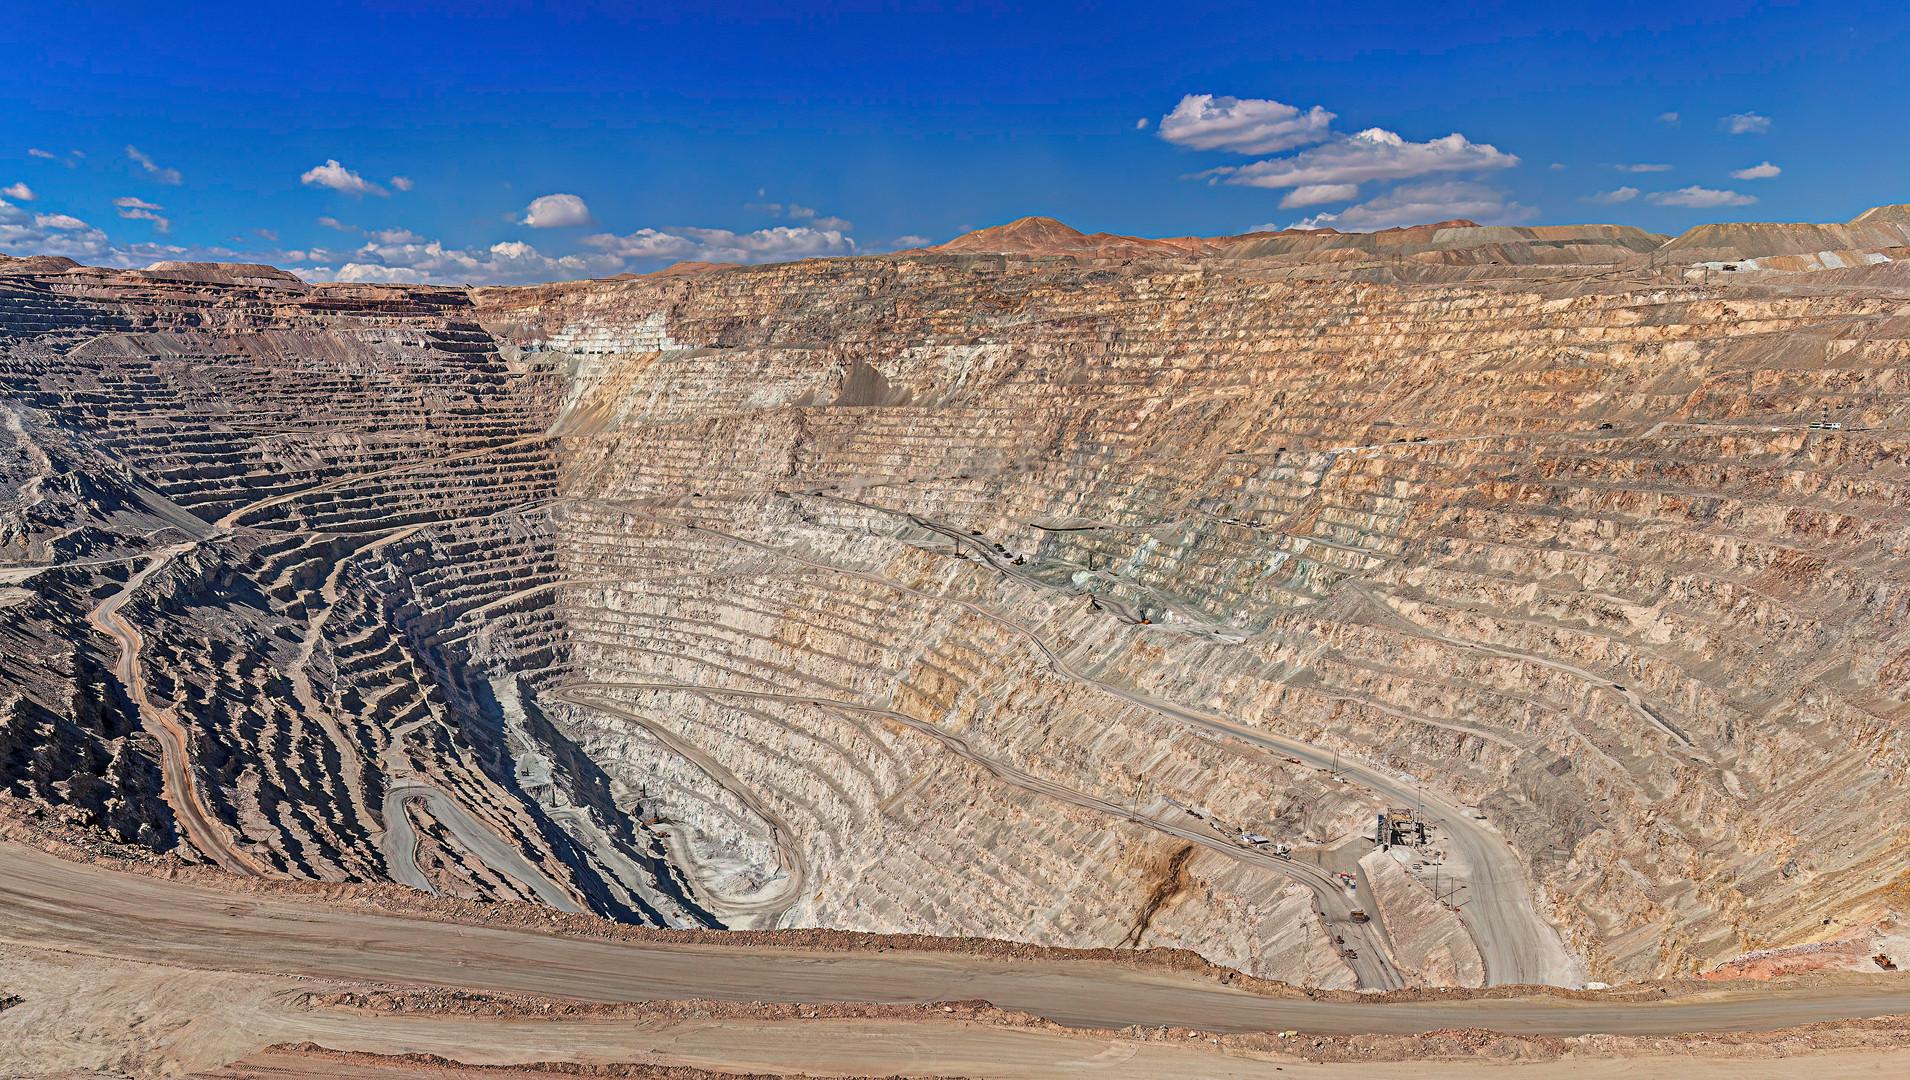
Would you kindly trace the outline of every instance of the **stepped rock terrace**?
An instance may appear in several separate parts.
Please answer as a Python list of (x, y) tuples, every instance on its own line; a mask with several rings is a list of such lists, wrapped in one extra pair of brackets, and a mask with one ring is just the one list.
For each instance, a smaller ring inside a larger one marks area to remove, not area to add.
[[(1886, 207), (1835, 233), (1875, 258), (1694, 275), (1695, 256), (1789, 257), (1820, 239), (1747, 227), (1675, 241), (1617, 227), (1482, 228), (1465, 221), (1354, 238), (1317, 233), (1145, 242), (1023, 222), (919, 252), (516, 288), (310, 285), (268, 267), (174, 264), (117, 272), (44, 259), (0, 261), (0, 374), (9, 435), (0, 528), (0, 780), (12, 808), (245, 876), (401, 883), (454, 898), (525, 900), (657, 927), (839, 927), (1090, 947), (1179, 946), (1260, 977), (1338, 988), (1633, 979), (1704, 972), (1745, 953), (1845, 941), (1886, 950), (1910, 884), (1903, 712), (1910, 651), (1910, 290)], [(1420, 845), (1374, 852), (1376, 815), (1405, 806), (1431, 825)]]

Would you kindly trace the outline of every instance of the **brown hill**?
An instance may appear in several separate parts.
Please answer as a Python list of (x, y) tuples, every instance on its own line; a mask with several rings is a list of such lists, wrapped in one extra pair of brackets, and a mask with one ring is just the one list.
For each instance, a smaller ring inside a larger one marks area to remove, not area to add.
[(1732, 261), (1823, 252), (1873, 251), (1910, 245), (1910, 205), (1886, 205), (1869, 210), (1847, 223), (1722, 223), (1696, 226), (1663, 246), (1666, 254), (1677, 252), (1679, 262)]
[(1389, 257), (1414, 257), (1417, 262), (1543, 264), (1619, 262), (1656, 249), (1667, 237), (1628, 226), (1594, 225), (1524, 227), (1485, 226), (1463, 219), (1362, 233), (1343, 233), (1332, 229), (1259, 232), (1232, 236), (1153, 239), (1106, 233), (1086, 234), (1050, 217), (1028, 217), (1003, 225), (978, 230), (926, 250), (952, 252), (1069, 255), (1092, 258), (1193, 257), (1216, 255), (1232, 258), (1300, 257), (1300, 261), (1364, 261), (1360, 253)]
[(1194, 256), (1211, 254), (1248, 237), (1243, 235), (1213, 238), (1187, 237), (1152, 239), (1106, 233), (1086, 234), (1056, 219), (1045, 217), (1026, 217), (1016, 221), (971, 232), (925, 250), (941, 252), (1030, 254), (1035, 255), (1070, 255), (1094, 258), (1116, 258)]

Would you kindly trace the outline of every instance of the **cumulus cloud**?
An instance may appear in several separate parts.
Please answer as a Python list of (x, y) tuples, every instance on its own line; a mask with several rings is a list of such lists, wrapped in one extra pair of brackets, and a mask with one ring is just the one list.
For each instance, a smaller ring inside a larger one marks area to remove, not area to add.
[(750, 263), (765, 263), (812, 257), (857, 254), (856, 242), (838, 230), (803, 226), (780, 226), (741, 234), (729, 230), (693, 228), (645, 229), (626, 235), (600, 234), (584, 237), (582, 242), (607, 254), (630, 259), (663, 259)]
[(359, 232), (357, 227), (345, 224), (330, 216), (321, 216), (315, 219), (316, 223), (324, 227), (347, 232)]
[(622, 268), (620, 258), (599, 254), (548, 256), (523, 241), (504, 241), (483, 249), (446, 248), (441, 242), (418, 239), (394, 243), (371, 242), (346, 255), (322, 252), (311, 252), (312, 261), (343, 260), (337, 271), (311, 269), (311, 274), (347, 282), (397, 282), (439, 284), (528, 282), (599, 276), (615, 272)]
[(1337, 213), (1321, 214), (1295, 223), (1291, 228), (1304, 229), (1334, 228), (1344, 232), (1360, 232), (1464, 218), (1484, 224), (1510, 224), (1529, 219), (1538, 212), (1536, 208), (1507, 201), (1507, 194), (1479, 183), (1448, 181), (1402, 185), (1377, 197)]
[(1245, 99), (1188, 94), (1160, 121), (1159, 137), (1168, 142), (1198, 150), (1224, 150), (1246, 154), (1267, 154), (1324, 141), (1330, 137), (1330, 123), (1337, 116), (1319, 106), (1306, 110), (1268, 99)]
[(592, 216), (584, 200), (575, 194), (560, 194), (544, 195), (534, 199), (527, 208), (524, 217), (517, 223), (533, 228), (573, 227), (593, 224)]
[(160, 205), (146, 202), (135, 197), (128, 196), (114, 199), (113, 204), (117, 209), (118, 216), (124, 219), (145, 220), (153, 223), (157, 232), (169, 232), (170, 220), (155, 212), (165, 208)]
[(928, 246), (933, 242), (931, 237), (918, 235), (904, 235), (895, 238), (894, 245), (898, 250), (918, 248)]
[(366, 180), (359, 174), (342, 166), (337, 159), (328, 159), (325, 163), (304, 172), (300, 177), (301, 182), (309, 186), (323, 187), (356, 197), (372, 194), (386, 197), (390, 193), (382, 186)]
[(1669, 171), (1673, 169), (1672, 164), (1660, 163), (1643, 163), (1639, 164), (1617, 164), (1612, 167), (1619, 171), (1634, 173), (1652, 173)]
[[(258, 262), (286, 266), (305, 261), (309, 253), (301, 250), (239, 250), (223, 247), (187, 246), (153, 242), (130, 243), (114, 241), (105, 231), (67, 214), (34, 214), (0, 199), (0, 250), (15, 255), (44, 255), (65, 256), (90, 265), (125, 268), (142, 267), (161, 260), (225, 262)], [(140, 211), (146, 207), (135, 205), (126, 208)]]
[(36, 201), (38, 197), (26, 183), (20, 182), (4, 188), (0, 188), (0, 194), (12, 199), (23, 201)]
[(391, 177), (389, 181), (390, 185), (395, 189), (402, 192), (407, 192), (413, 190), (415, 184), (410, 178), (401, 175)]
[(1284, 209), (1295, 208), (1334, 202), (1348, 201), (1358, 196), (1358, 184), (1318, 184), (1301, 186), (1288, 193), (1278, 205)]
[(1149, 124), (1149, 119), (1144, 117), (1137, 120), (1135, 127), (1136, 130), (1145, 130)]
[(1730, 134), (1761, 134), (1768, 131), (1772, 122), (1771, 118), (1747, 111), (1722, 117), (1718, 122), (1719, 129)]
[(1767, 160), (1758, 165), (1730, 172), (1731, 177), (1742, 180), (1771, 178), (1779, 175), (1782, 170)]
[(1708, 189), (1695, 185), (1673, 191), (1653, 193), (1647, 196), (1648, 201), (1656, 205), (1701, 208), (1748, 205), (1758, 201), (1755, 196), (1744, 195), (1728, 190)]
[(391, 229), (367, 231), (363, 234), (375, 244), (417, 244), (427, 242), (425, 238), (405, 228), (395, 228)]
[(33, 223), (35, 227), (65, 232), (90, 229), (91, 228), (86, 222), (66, 214), (36, 214)]
[(131, 145), (127, 145), (124, 150), (128, 158), (138, 164), (154, 181), (163, 185), (178, 185), (182, 183), (182, 175), (178, 170), (157, 165), (151, 158)]
[(1289, 158), (1267, 160), (1240, 167), (1227, 167), (1210, 171), (1210, 175), (1225, 176), (1225, 183), (1273, 188), (1356, 183), (1372, 180), (1403, 179), (1441, 172), (1474, 172), (1507, 168), (1520, 164), (1518, 156), (1501, 152), (1489, 144), (1474, 144), (1458, 133), (1421, 143), (1410, 142), (1393, 132), (1374, 128), (1305, 150)]
[(90, 262), (97, 261), (110, 251), (110, 241), (105, 233), (76, 218), (60, 214), (36, 214), (0, 199), (0, 250), (15, 255), (59, 255)]
[(1678, 126), (1680, 123), (1680, 114), (1676, 111), (1668, 111), (1660, 114), (1657, 121), (1673, 126)]
[(1615, 204), (1629, 201), (1636, 198), (1640, 193), (1639, 189), (1627, 186), (1622, 186), (1614, 190), (1596, 193), (1579, 199), (1583, 202), (1598, 204)]

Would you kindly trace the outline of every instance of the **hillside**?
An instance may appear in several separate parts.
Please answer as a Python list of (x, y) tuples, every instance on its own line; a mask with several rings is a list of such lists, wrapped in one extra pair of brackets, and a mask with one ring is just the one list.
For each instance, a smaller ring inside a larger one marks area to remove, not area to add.
[[(404, 883), (459, 897), (529, 899), (649, 925), (836, 928), (1002, 938), (1077, 947), (1181, 946), (1260, 976), (1334, 987), (1633, 978), (1703, 971), (1752, 951), (1843, 941), (1846, 967), (1885, 947), (1910, 888), (1903, 725), (1910, 623), (1906, 281), (1883, 209), (1847, 226), (1709, 226), (1673, 240), (1615, 226), (1485, 227), (1462, 221), (1377, 234), (1290, 233), (1149, 242), (1030, 219), (917, 252), (511, 288), (310, 285), (268, 267), (171, 264), (119, 272), (46, 259), (0, 261), (0, 367), (9, 425), (0, 605), (0, 809), (250, 875)], [(1371, 856), (1376, 815), (1400, 808), (1437, 825), (1405, 859)], [(1831, 241), (1879, 258), (1715, 273), (1697, 263), (1833, 251)]]

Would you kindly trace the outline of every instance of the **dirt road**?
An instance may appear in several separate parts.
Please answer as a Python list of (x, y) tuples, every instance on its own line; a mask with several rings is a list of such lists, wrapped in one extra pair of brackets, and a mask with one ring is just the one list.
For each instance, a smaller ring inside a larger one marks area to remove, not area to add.
[(1832, 1019), (1910, 1012), (1910, 978), (1808, 990), (1733, 989), (1656, 1004), (1570, 1001), (1547, 997), (1386, 1004), (1263, 997), (1222, 986), (1208, 978), (1091, 961), (1001, 958), (954, 953), (868, 952), (836, 953), (755, 946), (676, 945), (563, 937), (518, 929), (454, 925), (341, 910), (291, 898), (250, 896), (68, 863), (19, 844), (0, 842), (0, 942), (187, 969), (372, 980), (610, 1001), (700, 998), (731, 1001), (910, 1002), (982, 998), (1074, 1026), (1176, 1025), (1217, 1032), (1291, 1029), (1320, 1034), (1411, 1033), (1454, 1027), (1487, 1027), (1515, 1034), (1658, 1033), (1770, 1029)]
[(388, 827), (381, 844), (394, 880), (432, 894), (438, 891), (416, 865), (417, 837), (403, 805), (408, 798), (424, 800), (431, 815), (488, 867), (515, 880), (549, 906), (568, 913), (582, 913), (584, 909), (536, 867), (518, 849), (483, 824), (453, 798), (434, 785), (412, 778), (396, 779), (387, 790), (382, 810)]
[(119, 643), (121, 654), (114, 673), (136, 708), (144, 728), (160, 741), (162, 753), (163, 792), (189, 842), (227, 871), (242, 876), (258, 876), (262, 868), (248, 856), (234, 848), (224, 827), (207, 814), (196, 784), (187, 747), (189, 738), (170, 710), (160, 710), (150, 700), (139, 658), (144, 642), (142, 635), (119, 611), (145, 582), (179, 555), (198, 547), (198, 540), (159, 549), (144, 568), (132, 575), (121, 589), (104, 599), (88, 616), (90, 624)]

